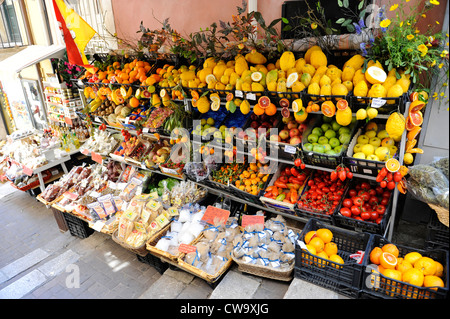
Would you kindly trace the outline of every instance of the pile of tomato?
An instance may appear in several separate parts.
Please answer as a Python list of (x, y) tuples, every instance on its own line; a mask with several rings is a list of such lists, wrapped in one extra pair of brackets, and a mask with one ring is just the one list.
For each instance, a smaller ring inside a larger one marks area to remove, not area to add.
[(371, 186), (368, 182), (362, 181), (358, 181), (353, 187), (348, 190), (346, 198), (342, 201), (342, 206), (340, 210), (340, 214), (345, 217), (353, 218), (358, 220), (380, 224), (388, 206), (391, 194), (391, 191), (379, 186)]
[(328, 215), (332, 215), (336, 208), (339, 204), (344, 193), (346, 182), (339, 179), (331, 180), (329, 172), (316, 170), (311, 178), (307, 181), (307, 188), (298, 201), (297, 204), (298, 209), (310, 211), (316, 213), (320, 213)]

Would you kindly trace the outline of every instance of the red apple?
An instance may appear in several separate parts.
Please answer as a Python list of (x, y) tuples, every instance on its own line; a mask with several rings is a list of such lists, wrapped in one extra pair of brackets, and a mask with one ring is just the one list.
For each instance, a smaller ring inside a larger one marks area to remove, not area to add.
[(291, 138), (295, 136), (297, 136), (301, 133), (300, 132), (297, 128), (292, 128), (291, 130), (290, 128), (289, 135)]
[(305, 123), (301, 123), (298, 128), (301, 133), (302, 133), (306, 130), (307, 126), (307, 124)]
[(298, 127), (298, 123), (294, 121), (290, 121), (287, 125), (288, 129), (293, 129)]
[(270, 141), (276, 141), (280, 142), (281, 141), (281, 137), (278, 135), (271, 135), (270, 137)]
[(279, 132), (279, 137), (282, 139), (280, 140), (285, 140), (289, 138), (289, 131), (287, 130), (283, 130)]
[(290, 140), (290, 144), (292, 145), (296, 145), (300, 143), (301, 143), (301, 141), (300, 137), (296, 136), (292, 137)]
[(259, 125), (260, 124), (256, 121), (252, 121), (250, 125), (250, 127), (253, 127), (251, 128), (257, 129)]

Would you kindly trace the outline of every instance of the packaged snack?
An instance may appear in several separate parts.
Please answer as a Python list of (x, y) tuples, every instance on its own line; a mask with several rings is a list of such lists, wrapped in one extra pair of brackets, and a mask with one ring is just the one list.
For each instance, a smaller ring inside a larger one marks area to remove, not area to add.
[(132, 231), (134, 227), (134, 223), (127, 218), (123, 217), (122, 216), (119, 220), (118, 233), (117, 237), (122, 240), (125, 240)]
[(88, 209), (89, 208), (91, 215), (93, 218), (94, 219), (103, 219), (107, 217), (108, 215), (105, 211), (102, 205), (98, 202), (94, 202), (87, 205)]
[(114, 202), (113, 196), (112, 194), (108, 194), (98, 198), (98, 202), (102, 205), (105, 212), (109, 217), (117, 212), (117, 209)]
[(134, 196), (137, 190), (138, 186), (142, 185), (142, 181), (136, 178), (132, 178), (130, 181), (123, 190), (120, 196), (124, 201), (130, 201)]

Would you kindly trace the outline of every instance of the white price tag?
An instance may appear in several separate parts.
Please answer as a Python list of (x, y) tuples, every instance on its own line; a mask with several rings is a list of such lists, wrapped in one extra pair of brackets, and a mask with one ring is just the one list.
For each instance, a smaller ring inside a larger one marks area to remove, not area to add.
[(101, 121), (96, 115), (95, 120), (95, 122), (101, 122)]
[(99, 220), (100, 221), (96, 221), (92, 227), (94, 230), (100, 232), (105, 224), (105, 221)]
[(239, 90), (236, 90), (235, 93), (235, 97), (237, 97), (242, 98), (243, 96), (243, 92)]
[(147, 127), (146, 127), (142, 129), (143, 133), (148, 133), (149, 132), (149, 128)]
[(289, 145), (285, 145), (284, 150), (287, 153), (292, 154), (296, 154), (296, 147)]
[(247, 93), (246, 95), (246, 99), (251, 100), (256, 100), (256, 94), (252, 93)]
[(128, 117), (126, 117), (124, 122), (126, 123), (124, 124), (129, 124), (129, 122), (130, 118)]
[(374, 98), (371, 103), (371, 107), (376, 108), (378, 108), (384, 105), (387, 101), (383, 99), (378, 98)]

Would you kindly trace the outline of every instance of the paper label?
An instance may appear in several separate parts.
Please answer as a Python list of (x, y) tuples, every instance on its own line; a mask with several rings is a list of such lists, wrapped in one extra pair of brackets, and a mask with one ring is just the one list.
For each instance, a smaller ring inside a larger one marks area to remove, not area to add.
[(218, 219), (219, 220), (224, 222), (225, 224), (230, 214), (230, 212), (231, 211), (222, 209), (212, 206), (208, 206), (201, 220), (204, 222), (211, 224), (214, 224), (214, 221)]
[(102, 165), (103, 163), (103, 159), (101, 155), (97, 153), (93, 152), (92, 151), (91, 156), (92, 160)]
[(243, 92), (240, 90), (235, 90), (235, 97), (243, 98)]
[(256, 100), (256, 94), (254, 93), (247, 93), (246, 95), (246, 99), (249, 100)]
[(264, 216), (258, 215), (243, 215), (242, 218), (241, 226), (244, 228), (249, 225), (262, 224), (264, 224)]
[(189, 253), (194, 252), (196, 251), (196, 247), (191, 245), (184, 244), (180, 244), (178, 248), (178, 251), (182, 253), (188, 254)]
[(296, 154), (296, 147), (289, 145), (285, 145), (284, 150), (287, 153), (292, 154)]
[(379, 98), (373, 98), (371, 103), (371, 107), (374, 108), (378, 108), (384, 105), (387, 101), (383, 99)]
[(105, 221), (99, 220), (97, 221), (96, 221), (92, 227), (94, 230), (100, 232), (103, 228), (104, 224), (105, 226)]

